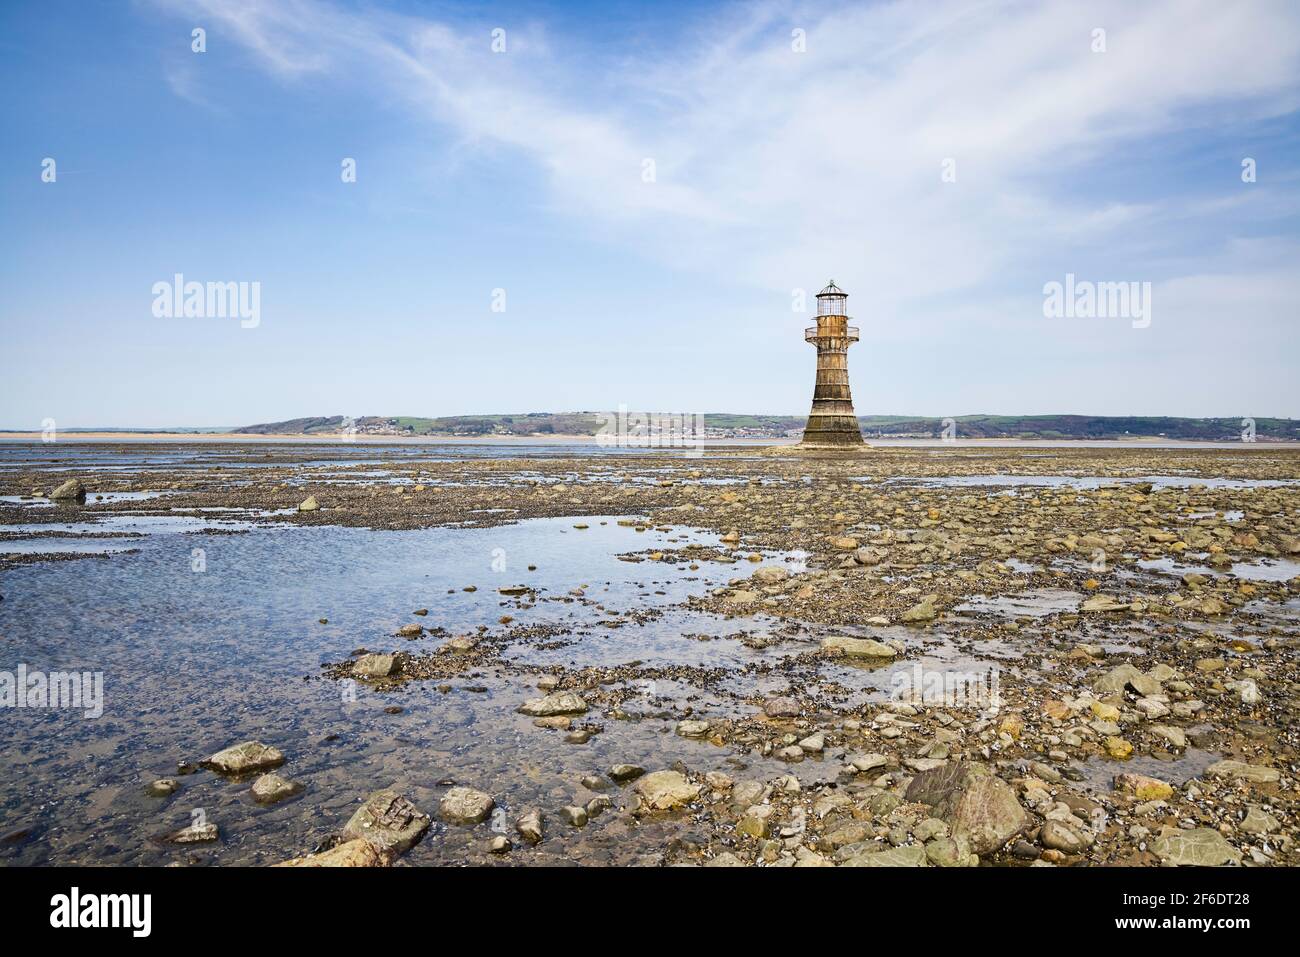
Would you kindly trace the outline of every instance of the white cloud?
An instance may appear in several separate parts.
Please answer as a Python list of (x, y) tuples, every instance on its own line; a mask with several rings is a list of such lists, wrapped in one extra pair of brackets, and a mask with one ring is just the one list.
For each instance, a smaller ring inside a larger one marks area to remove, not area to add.
[[(1043, 232), (1106, 234), (1153, 210), (1110, 201), (1082, 210), (1067, 171), (1159, 133), (1231, 117), (1274, 115), (1295, 108), (1300, 76), (1300, 9), (1286, 3), (1165, 2), (1031, 5), (1013, 2), (841, 5), (806, 14), (772, 5), (737, 7), (688, 34), (693, 44), (640, 62), (621, 60), (616, 74), (591, 76), (588, 56), (576, 43), (554, 53), (538, 27), (510, 27), (508, 55), (491, 54), (487, 29), (287, 0), (164, 0), (219, 24), (276, 75), (305, 83), (314, 75), (346, 83), (376, 83), (381, 96), (418, 106), (429, 118), (451, 126), (466, 143), (518, 149), (549, 174), (554, 206), (626, 231), (625, 240), (675, 264), (716, 271), (775, 289), (831, 271), (846, 282), (885, 277), (899, 289), (960, 290), (1042, 244)], [(568, 90), (617, 87), (619, 110), (599, 110)], [(791, 26), (807, 30), (807, 53), (791, 51)], [(940, 183), (940, 163), (955, 159), (957, 183)], [(1094, 27), (1107, 29), (1107, 52), (1090, 50)], [(642, 182), (642, 161), (656, 160), (657, 183)]]

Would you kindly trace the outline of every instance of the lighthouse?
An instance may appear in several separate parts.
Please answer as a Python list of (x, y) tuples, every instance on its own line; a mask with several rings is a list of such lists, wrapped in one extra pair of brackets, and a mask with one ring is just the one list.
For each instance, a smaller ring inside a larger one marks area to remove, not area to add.
[(832, 281), (817, 296), (817, 325), (805, 328), (805, 340), (817, 348), (816, 380), (811, 409), (801, 443), (801, 447), (841, 449), (865, 446), (853, 407), (847, 369), (847, 347), (859, 339), (859, 328), (850, 325), (846, 309), (847, 294)]

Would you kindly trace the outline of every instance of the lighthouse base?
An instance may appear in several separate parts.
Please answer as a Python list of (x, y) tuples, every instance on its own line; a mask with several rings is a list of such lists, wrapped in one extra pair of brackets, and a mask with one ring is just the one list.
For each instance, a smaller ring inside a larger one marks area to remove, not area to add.
[(872, 446), (864, 442), (850, 445), (805, 443), (783, 446), (773, 446), (762, 449), (760, 454), (775, 456), (829, 458), (851, 459), (865, 456), (872, 451)]

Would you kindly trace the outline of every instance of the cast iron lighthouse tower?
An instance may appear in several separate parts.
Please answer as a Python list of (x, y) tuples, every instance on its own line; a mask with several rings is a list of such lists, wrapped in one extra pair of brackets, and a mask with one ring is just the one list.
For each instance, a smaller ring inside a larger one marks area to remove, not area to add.
[(816, 381), (811, 410), (800, 445), (818, 448), (851, 448), (865, 445), (852, 404), (847, 368), (847, 350), (850, 344), (859, 341), (859, 328), (849, 325), (845, 307), (847, 296), (832, 280), (817, 296), (817, 325), (805, 328), (805, 340), (817, 347)]

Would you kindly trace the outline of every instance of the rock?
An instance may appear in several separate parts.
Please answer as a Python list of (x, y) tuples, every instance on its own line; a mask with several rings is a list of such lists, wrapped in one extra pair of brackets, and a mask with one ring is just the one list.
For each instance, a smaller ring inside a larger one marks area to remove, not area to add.
[(646, 775), (638, 779), (634, 788), (648, 807), (653, 810), (668, 810), (680, 807), (695, 799), (701, 790), (700, 785), (691, 783), (682, 773), (671, 770), (660, 770)]
[(825, 735), (819, 732), (798, 741), (798, 745), (804, 752), (813, 753), (820, 753), (824, 750), (825, 744)]
[(1132, 793), (1140, 801), (1165, 800), (1172, 796), (1174, 789), (1172, 785), (1158, 779), (1140, 774), (1132, 773), (1126, 773), (1115, 776), (1113, 783), (1116, 790)]
[(541, 842), (544, 836), (544, 824), (542, 814), (536, 810), (532, 810), (520, 816), (515, 823), (515, 829), (527, 842), (534, 845)]
[(908, 758), (903, 761), (904, 766), (914, 771), (926, 771), (933, 770), (948, 763), (946, 759), (938, 758)]
[(290, 859), (275, 865), (277, 867), (373, 867), (382, 866), (386, 863), (377, 850), (366, 840), (359, 838), (347, 841), (320, 853)]
[(1152, 842), (1151, 849), (1165, 865), (1217, 866), (1240, 861), (1240, 852), (1231, 846), (1216, 829), (1206, 827), (1189, 829), (1164, 828), (1159, 836)]
[(1110, 596), (1102, 594), (1095, 594), (1084, 601), (1079, 608), (1079, 612), (1107, 612), (1125, 610), (1129, 608), (1128, 603), (1118, 601)]
[(504, 854), (510, 852), (513, 848), (511, 841), (505, 835), (496, 835), (490, 841), (488, 845), (489, 852), (495, 854)]
[(1251, 679), (1243, 679), (1237, 683), (1237, 688), (1239, 697), (1243, 704), (1251, 705), (1258, 704), (1261, 699), (1261, 694), (1255, 681)]
[(611, 767), (607, 773), (610, 778), (618, 783), (625, 783), (636, 779), (645, 774), (645, 768), (632, 764), (618, 764)]
[(1061, 783), (1062, 779), (1061, 773), (1055, 768), (1050, 765), (1040, 762), (1030, 762), (1030, 768), (1035, 776), (1048, 783), (1057, 784)]
[(163, 778), (154, 781), (149, 785), (148, 790), (150, 795), (158, 797), (164, 797), (169, 796), (179, 789), (180, 785), (177, 780), (170, 778)]
[(1161, 738), (1176, 749), (1181, 750), (1187, 748), (1187, 738), (1185, 733), (1181, 728), (1165, 725), (1151, 725), (1149, 729), (1151, 733)]
[(585, 808), (578, 806), (567, 806), (562, 808), (560, 813), (562, 818), (570, 825), (576, 827), (583, 827), (588, 823), (589, 815)]
[(769, 831), (769, 822), (775, 810), (771, 805), (755, 805), (748, 808), (736, 825), (736, 832), (757, 839), (767, 838)]
[(578, 695), (572, 692), (559, 692), (547, 695), (543, 697), (526, 701), (518, 710), (527, 715), (538, 717), (543, 717), (578, 714), (585, 713), (588, 709), (587, 703)]
[(733, 786), (733, 780), (723, 772), (712, 771), (705, 774), (705, 780), (709, 787), (720, 792), (730, 790)]
[(1091, 835), (1080, 829), (1056, 820), (1048, 820), (1043, 824), (1040, 834), (1040, 840), (1044, 847), (1059, 850), (1067, 854), (1077, 854), (1087, 849), (1093, 842)]
[(1121, 694), (1133, 678), (1141, 678), (1143, 673), (1131, 664), (1125, 663), (1112, 669), (1092, 682), (1092, 689), (1102, 695)]
[(933, 619), (938, 615), (932, 601), (927, 600), (919, 603), (903, 612), (901, 616), (901, 621), (910, 623), (928, 621)]
[(1129, 677), (1128, 686), (1140, 696), (1147, 698), (1160, 694), (1162, 690), (1161, 682), (1149, 674), (1140, 674)]
[(745, 866), (743, 862), (730, 852), (723, 852), (710, 860), (703, 865), (706, 867), (741, 867)]
[(824, 639), (821, 643), (822, 652), (829, 655), (841, 655), (854, 658), (891, 659), (897, 655), (896, 650), (888, 645), (872, 639), (863, 639), (844, 636), (833, 636)]
[(853, 559), (857, 564), (865, 566), (874, 566), (880, 564), (884, 557), (884, 553), (877, 549), (865, 547), (861, 547), (856, 549), (853, 555)]
[(1280, 780), (1280, 771), (1275, 768), (1249, 764), (1244, 762), (1233, 760), (1223, 760), (1213, 764), (1206, 768), (1205, 774), (1212, 777), (1242, 780), (1254, 783), (1274, 783)]
[(384, 654), (368, 653), (359, 657), (351, 666), (351, 673), (361, 679), (377, 679), (397, 675), (400, 671), (400, 665), (395, 655), (391, 654)]
[(1251, 805), (1240, 826), (1243, 831), (1254, 834), (1268, 834), (1279, 830), (1281, 826), (1277, 819), (1261, 806), (1257, 805)]
[(939, 836), (925, 843), (925, 857), (934, 866), (949, 867), (978, 866), (978, 856), (971, 853), (968, 841), (963, 834), (955, 837)]
[(729, 603), (738, 604), (745, 604), (757, 601), (760, 596), (759, 593), (751, 590), (739, 589), (727, 596), (725, 600)]
[(302, 784), (282, 777), (278, 773), (273, 772), (263, 775), (256, 779), (251, 788), (251, 793), (256, 801), (266, 804), (279, 802), (300, 793), (304, 788)]
[(256, 741), (248, 741), (223, 749), (200, 763), (202, 767), (224, 774), (242, 774), (271, 769), (284, 763), (284, 755), (279, 750)]
[(927, 851), (919, 845), (910, 845), (860, 854), (845, 861), (843, 866), (856, 867), (916, 867), (927, 866)]
[(705, 736), (708, 732), (710, 726), (708, 721), (704, 720), (684, 720), (678, 722), (675, 729), (675, 733), (680, 736), (687, 737), (696, 738)]
[(923, 843), (942, 837), (948, 836), (949, 830), (945, 822), (937, 818), (926, 818), (913, 829), (913, 836), (919, 841)]
[(414, 623), (401, 626), (396, 633), (397, 637), (410, 638), (416, 638), (423, 634), (423, 629), (421, 625)]
[(853, 756), (848, 761), (857, 773), (867, 773), (887, 766), (889, 760), (885, 755), (877, 753), (871, 753)]
[(73, 478), (64, 482), (51, 492), (49, 497), (53, 500), (63, 501), (74, 500), (78, 502), (84, 502), (87, 494), (84, 484), (78, 479)]
[(799, 703), (795, 698), (782, 696), (769, 699), (764, 703), (763, 710), (766, 715), (773, 718), (794, 717), (798, 716), (801, 710)]
[(372, 793), (345, 826), (342, 834), (348, 838), (360, 838), (369, 842), (386, 858), (405, 852), (418, 842), (430, 826), (431, 818), (417, 809), (410, 801), (394, 789), (388, 788)]
[(1126, 740), (1117, 736), (1108, 736), (1105, 741), (1105, 747), (1107, 752), (1112, 758), (1121, 759), (1129, 758), (1133, 752), (1133, 745)]
[(207, 843), (216, 841), (219, 837), (219, 830), (216, 824), (210, 823), (193, 823), (188, 826), (167, 835), (164, 840), (169, 843), (184, 845), (196, 843)]
[(776, 751), (774, 755), (777, 759), (793, 763), (802, 761), (805, 755), (803, 750), (796, 745), (783, 748)]
[(486, 819), (495, 805), (494, 799), (486, 793), (469, 787), (458, 786), (450, 789), (443, 797), (440, 803), (439, 814), (441, 819), (450, 823), (465, 825), (474, 825)]
[(905, 801), (928, 804), (934, 807), (934, 815), (948, 823), (954, 836), (961, 833), (968, 837), (972, 852), (982, 855), (996, 850), (1025, 830), (1030, 824), (1029, 816), (1021, 806), (1012, 788), (998, 778), (984, 765), (968, 762), (960, 762), (921, 772), (914, 777), (905, 794)]
[(859, 540), (850, 536), (839, 536), (831, 538), (830, 543), (835, 549), (846, 551), (855, 551), (859, 546)]
[(315, 511), (319, 509), (319, 505), (314, 495), (310, 495), (296, 507), (299, 512)]
[(790, 577), (787, 569), (779, 566), (761, 566), (753, 572), (751, 578), (765, 585), (778, 584), (784, 582)]

